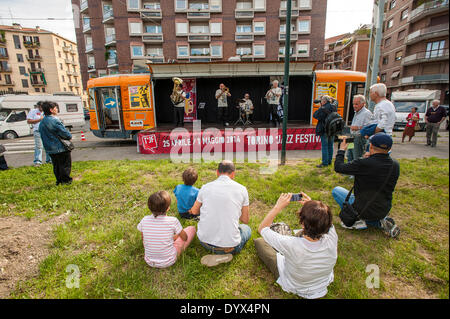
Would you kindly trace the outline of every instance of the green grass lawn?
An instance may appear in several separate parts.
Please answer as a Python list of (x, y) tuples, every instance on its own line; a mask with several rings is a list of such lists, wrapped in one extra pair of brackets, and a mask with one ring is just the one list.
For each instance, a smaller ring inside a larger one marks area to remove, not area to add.
[[(273, 277), (256, 255), (252, 239), (259, 237), (257, 227), (282, 192), (304, 192), (314, 199), (323, 201), (331, 207), (335, 217), (333, 221), (339, 236), (338, 259), (334, 270), (336, 279), (329, 287), (328, 298), (449, 298), (449, 161), (432, 158), (416, 160), (400, 160), (401, 172), (394, 197), (391, 215), (402, 229), (398, 240), (390, 239), (378, 230), (350, 231), (341, 228), (337, 217), (339, 210), (331, 195), (332, 188), (339, 185), (350, 189), (352, 181), (345, 176), (337, 174), (331, 169), (316, 169), (317, 160), (302, 160), (280, 168), (273, 175), (260, 175), (258, 164), (237, 164), (236, 181), (246, 186), (250, 197), (250, 224), (252, 237), (242, 252), (234, 257), (230, 263), (211, 268), (201, 265), (200, 258), (207, 253), (196, 238), (175, 265), (167, 269), (151, 269), (144, 261), (144, 252), (140, 232), (135, 228), (143, 216), (149, 214), (146, 204), (149, 195), (158, 190), (167, 190), (173, 195), (170, 215), (177, 216), (176, 205), (172, 190), (181, 180), (181, 174), (188, 164), (175, 164), (168, 161), (124, 161), (78, 162), (73, 164), (74, 183), (70, 186), (56, 186), (51, 166), (25, 167), (1, 172), (2, 185), (0, 192), (0, 216), (20, 215), (30, 219), (46, 220), (69, 212), (67, 222), (55, 227), (49, 255), (39, 266), (39, 276), (20, 282), (10, 296), (16, 298), (297, 298), (297, 296), (283, 292)], [(192, 164), (199, 170), (199, 178), (195, 186), (199, 187), (215, 178), (216, 163)], [(81, 271), (80, 288), (66, 289), (66, 266), (76, 264)], [(366, 288), (366, 266), (375, 263), (380, 269), (380, 289)], [(299, 228), (295, 214), (300, 205), (294, 202), (275, 220), (287, 222), (293, 229)], [(182, 226), (195, 225), (197, 222), (182, 220)]]

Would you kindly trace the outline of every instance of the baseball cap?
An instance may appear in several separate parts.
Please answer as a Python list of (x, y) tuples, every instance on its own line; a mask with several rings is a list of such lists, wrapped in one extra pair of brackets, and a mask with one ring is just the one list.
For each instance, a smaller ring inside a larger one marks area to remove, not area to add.
[(377, 147), (381, 149), (387, 150), (391, 149), (393, 142), (391, 136), (385, 133), (378, 133), (374, 135), (372, 135), (369, 139), (369, 143), (370, 143), (375, 147)]

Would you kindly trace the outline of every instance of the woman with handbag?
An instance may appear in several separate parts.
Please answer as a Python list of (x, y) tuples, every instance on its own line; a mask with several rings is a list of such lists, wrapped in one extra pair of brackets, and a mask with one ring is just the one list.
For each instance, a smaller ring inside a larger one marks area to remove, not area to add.
[(412, 107), (411, 109), (411, 113), (409, 113), (406, 119), (407, 123), (403, 133), (402, 139), (402, 143), (404, 142), (405, 136), (409, 136), (409, 143), (415, 134), (415, 130), (419, 129), (420, 131), (420, 126), (417, 124), (419, 120), (419, 114), (417, 111), (417, 107)]
[(46, 101), (42, 103), (42, 108), (45, 116), (40, 123), (39, 130), (46, 153), (51, 156), (54, 174), (56, 178), (56, 185), (63, 184), (71, 184), (72, 180), (70, 176), (71, 170), (71, 150), (73, 149), (73, 145), (70, 141), (72, 137), (70, 133), (56, 116), (59, 110), (57, 103)]
[(6, 148), (1, 144), (0, 145), (0, 170), (6, 170), (10, 168), (8, 166), (6, 160), (3, 153), (6, 152)]

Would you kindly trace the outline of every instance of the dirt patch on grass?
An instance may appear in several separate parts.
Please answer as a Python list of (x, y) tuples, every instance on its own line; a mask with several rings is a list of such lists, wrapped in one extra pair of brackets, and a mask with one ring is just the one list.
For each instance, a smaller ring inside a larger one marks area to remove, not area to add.
[(254, 216), (263, 217), (270, 211), (271, 207), (260, 201), (256, 200), (255, 200), (250, 203), (249, 208), (250, 216)]
[(398, 278), (389, 276), (383, 279), (386, 291), (383, 292), (380, 297), (384, 298), (415, 299), (436, 299), (440, 297), (434, 292), (429, 291), (419, 284), (413, 284), (407, 283), (403, 281)]
[(49, 254), (49, 244), (51, 240), (52, 230), (55, 225), (62, 224), (68, 220), (68, 215), (64, 214), (43, 222), (36, 219), (29, 220), (23, 217), (16, 216), (0, 218), (0, 298), (7, 298), (19, 280), (21, 281), (26, 280), (38, 274), (38, 264)]

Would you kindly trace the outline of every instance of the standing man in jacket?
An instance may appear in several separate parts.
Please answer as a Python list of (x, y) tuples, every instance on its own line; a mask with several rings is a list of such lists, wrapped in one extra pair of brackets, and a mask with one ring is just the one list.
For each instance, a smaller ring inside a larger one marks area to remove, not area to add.
[[(349, 200), (353, 207), (359, 213), (360, 219), (356, 223), (350, 227), (346, 227), (342, 222), (340, 226), (350, 229), (365, 229), (369, 226), (381, 229), (392, 238), (399, 236), (400, 230), (391, 217), (387, 217), (392, 207), (392, 195), (398, 179), (400, 170), (398, 162), (390, 157), (389, 152), (393, 142), (391, 137), (385, 133), (378, 133), (370, 137), (369, 141), (370, 145), (369, 151), (370, 155), (368, 158), (356, 159), (349, 163), (344, 163), (344, 157), (347, 146), (345, 139), (341, 144), (336, 157), (334, 168), (336, 172), (355, 176), (354, 181), (354, 193)], [(341, 187), (335, 187), (332, 192), (333, 197), (342, 209), (342, 205), (349, 191)]]
[(322, 163), (316, 167), (320, 168), (325, 167), (331, 164), (333, 155), (334, 136), (330, 137), (326, 135), (325, 121), (328, 115), (333, 112), (336, 112), (337, 110), (335, 106), (331, 104), (331, 98), (326, 95), (322, 96), (320, 101), (321, 105), (318, 110), (314, 112), (313, 117), (318, 120), (315, 134), (321, 137), (322, 159)]
[(440, 101), (438, 100), (433, 100), (432, 105), (427, 111), (425, 115), (426, 131), (427, 146), (436, 147), (437, 141), (437, 137), (440, 125), (445, 119), (447, 115), (446, 111), (443, 107), (439, 105)]

